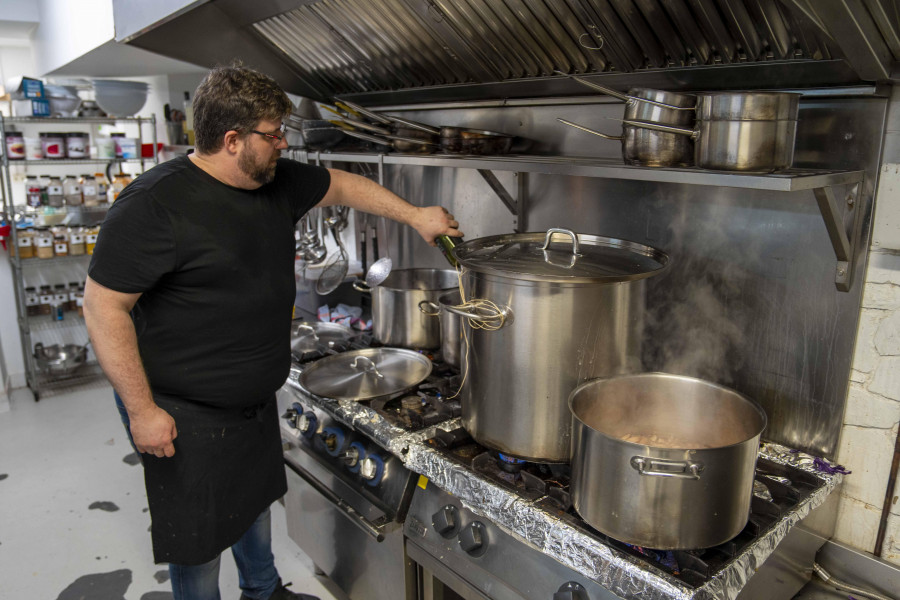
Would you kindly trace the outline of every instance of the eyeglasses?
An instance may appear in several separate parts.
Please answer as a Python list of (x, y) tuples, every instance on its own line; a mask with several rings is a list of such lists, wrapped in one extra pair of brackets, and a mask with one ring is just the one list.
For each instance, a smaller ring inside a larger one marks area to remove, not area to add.
[(261, 131), (255, 130), (251, 130), (251, 133), (254, 133), (276, 141), (276, 144), (281, 142), (285, 136), (286, 125), (283, 122), (279, 130), (280, 134), (265, 133)]

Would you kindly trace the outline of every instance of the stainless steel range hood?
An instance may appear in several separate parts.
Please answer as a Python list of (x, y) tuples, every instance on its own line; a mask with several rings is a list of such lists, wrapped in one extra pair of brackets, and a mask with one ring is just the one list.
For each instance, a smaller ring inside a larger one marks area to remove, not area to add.
[(896, 0), (253, 0), (161, 1), (152, 10), (133, 0), (114, 0), (117, 40), (168, 56), (210, 66), (237, 58), (274, 76), (287, 91), (321, 100), (342, 96), (366, 104), (475, 100), (583, 94), (583, 88), (553, 72), (579, 73), (619, 88), (636, 86), (687, 89), (731, 89), (835, 86), (900, 79), (900, 9)]

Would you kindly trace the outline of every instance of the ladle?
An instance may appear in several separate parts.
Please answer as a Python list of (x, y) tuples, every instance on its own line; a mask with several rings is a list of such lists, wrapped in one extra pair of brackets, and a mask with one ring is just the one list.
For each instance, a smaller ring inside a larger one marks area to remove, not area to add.
[(365, 284), (370, 288), (378, 287), (389, 275), (392, 269), (392, 261), (390, 257), (384, 257), (377, 260), (371, 265), (366, 273), (365, 280)]

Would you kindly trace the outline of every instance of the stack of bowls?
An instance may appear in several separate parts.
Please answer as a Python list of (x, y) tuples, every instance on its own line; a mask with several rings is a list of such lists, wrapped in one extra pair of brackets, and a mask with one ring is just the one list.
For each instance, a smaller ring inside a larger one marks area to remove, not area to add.
[(92, 84), (98, 106), (110, 116), (123, 117), (130, 117), (135, 115), (145, 104), (149, 88), (148, 84), (136, 81), (116, 80), (92, 80)]

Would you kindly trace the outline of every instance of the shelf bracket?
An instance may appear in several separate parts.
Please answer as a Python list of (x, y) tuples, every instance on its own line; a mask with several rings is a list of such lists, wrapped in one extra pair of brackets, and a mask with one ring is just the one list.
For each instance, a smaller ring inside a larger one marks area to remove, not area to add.
[(513, 216), (515, 217), (514, 226), (514, 232), (523, 232), (527, 229), (525, 220), (526, 210), (528, 173), (524, 172), (516, 172), (517, 184), (516, 197), (514, 198), (507, 190), (491, 170), (483, 169), (477, 169), (477, 171), (488, 184)]
[(860, 205), (860, 197), (864, 181), (860, 181), (851, 188), (845, 199), (847, 208), (854, 211), (853, 222), (849, 237), (843, 223), (842, 212), (831, 186), (820, 187), (813, 190), (829, 236), (837, 261), (835, 275), (835, 283), (838, 290), (844, 292), (849, 291), (852, 285), (853, 267), (856, 251), (856, 246), (859, 238), (863, 209)]

